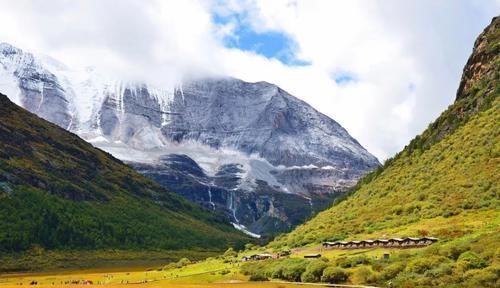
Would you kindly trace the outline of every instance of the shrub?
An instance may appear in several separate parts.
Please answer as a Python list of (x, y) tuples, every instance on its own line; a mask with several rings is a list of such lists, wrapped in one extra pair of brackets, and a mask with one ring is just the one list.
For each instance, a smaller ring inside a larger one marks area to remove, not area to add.
[(403, 287), (407, 288), (422, 287), (432, 287), (430, 283), (428, 283), (429, 279), (423, 279), (420, 275), (413, 273), (401, 272), (397, 277), (391, 281), (393, 285), (393, 287)]
[(463, 267), (464, 270), (475, 269), (477, 269), (482, 268), (486, 266), (486, 262), (476, 254), (474, 252), (470, 251), (466, 251), (459, 256), (457, 263), (458, 266)]
[(451, 263), (444, 263), (435, 268), (436, 269), (427, 270), (424, 274), (424, 276), (431, 278), (438, 278), (442, 277), (446, 275), (451, 275), (453, 271)]
[(323, 273), (324, 269), (327, 267), (327, 263), (325, 261), (321, 260), (315, 260), (308, 264), (305, 271), (301, 276), (302, 283), (303, 282), (319, 282)]
[(459, 243), (454, 243), (453, 242), (451, 246), (441, 248), (440, 252), (439, 254), (447, 257), (454, 260), (457, 260), (460, 255), (466, 251), (467, 251), (471, 248), (470, 247), (469, 243), (465, 242), (457, 242)]
[(439, 266), (440, 264), (445, 263), (449, 261), (448, 259), (442, 256), (429, 256), (425, 257), (420, 257), (415, 259), (408, 263), (407, 267), (406, 267), (405, 271), (413, 273), (422, 274), (426, 272), (428, 270), (430, 270)]
[(249, 279), (249, 281), (268, 281), (269, 279), (265, 276), (261, 274), (254, 274), (256, 275), (251, 275)]
[(177, 262), (177, 267), (183, 267), (192, 263), (191, 262), (188, 258), (183, 258), (181, 259)]
[(372, 283), (377, 281), (377, 276), (371, 269), (366, 266), (362, 266), (355, 270), (352, 276), (353, 280), (357, 283)]
[(286, 261), (288, 265), (283, 265), (282, 275), (283, 279), (288, 281), (295, 282), (300, 282), (301, 278), (301, 275), (305, 272), (306, 268), (306, 262), (302, 261)]
[(331, 266), (324, 268), (321, 278), (321, 281), (331, 283), (341, 283), (346, 282), (348, 278), (348, 274), (342, 269), (337, 267)]
[(270, 274), (272, 278), (281, 279), (283, 279), (283, 265), (279, 264), (281, 265), (275, 265), (275, 266), (272, 270), (271, 268)]
[(381, 278), (387, 280), (395, 278), (399, 273), (405, 269), (405, 265), (402, 263), (394, 263), (392, 264), (387, 266), (382, 269), (381, 274)]
[(343, 268), (348, 268), (355, 267), (362, 264), (368, 264), (370, 263), (370, 259), (369, 259), (365, 256), (356, 256), (358, 257), (340, 258), (337, 261), (338, 266), (342, 267)]
[(472, 287), (498, 287), (500, 275), (500, 271), (493, 268), (486, 268), (488, 269), (476, 270), (471, 270), (467, 271), (464, 275), (465, 282), (467, 286)]

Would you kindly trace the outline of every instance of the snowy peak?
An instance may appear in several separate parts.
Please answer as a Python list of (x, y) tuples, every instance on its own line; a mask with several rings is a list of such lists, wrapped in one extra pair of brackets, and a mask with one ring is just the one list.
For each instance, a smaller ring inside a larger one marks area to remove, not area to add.
[(32, 53), (28, 53), (3, 42), (0, 46), (0, 73), (5, 79), (1, 86), (4, 90), (1, 92), (9, 92), (14, 95), (12, 100), (32, 112), (37, 114), (43, 118), (57, 124), (62, 127), (68, 129), (71, 127), (73, 118), (70, 112), (69, 102), (65, 91), (60, 84), (56, 76), (50, 72), (36, 59)]
[(175, 141), (194, 140), (215, 148), (226, 147), (238, 150), (250, 154), (257, 153), (274, 165), (301, 166), (312, 164), (321, 166), (330, 165), (348, 167), (345, 161), (351, 158), (357, 162), (364, 162), (365, 168), (373, 167), (378, 164), (377, 160), (371, 155), (335, 121), (317, 111), (307, 104), (274, 85), (265, 82), (249, 83), (233, 78), (199, 80), (184, 86), (182, 97), (175, 97), (172, 106), (171, 121), (161, 129), (163, 133), (169, 140)]
[(22, 50), (13, 46), (10, 44), (3, 42), (1, 43), (0, 44), (0, 53), (5, 56), (19, 54), (23, 53), (22, 52)]
[(250, 83), (230, 77), (215, 77), (189, 80), (174, 86), (157, 87), (147, 83), (133, 83), (104, 73), (97, 68), (69, 67), (50, 57), (34, 55), (4, 43), (0, 47), (0, 91), (10, 96), (14, 102), (45, 119), (75, 133), (94, 145), (131, 164), (142, 173), (156, 180), (167, 188), (207, 207), (225, 213), (239, 228), (246, 227), (253, 233), (285, 231), (307, 219), (312, 214), (327, 206), (330, 200), (354, 185), (364, 174), (379, 165), (377, 159), (367, 151), (338, 123), (277, 86), (266, 82)]
[(248, 155), (257, 155), (275, 166), (296, 167), (314, 165), (318, 167), (330, 166), (342, 169), (367, 171), (380, 163), (370, 154), (336, 122), (275, 85), (265, 82), (249, 83), (233, 78), (209, 78), (187, 81), (175, 87), (156, 88), (146, 84), (126, 83), (98, 72), (96, 68), (71, 69), (54, 59), (43, 57), (41, 61), (34, 56), (4, 42), (0, 46), (0, 61), (6, 81), (0, 88), (16, 90), (17, 100), (23, 107), (60, 126), (78, 133), (88, 140), (100, 139), (113, 143), (124, 143), (140, 150), (165, 147), (171, 143), (194, 142), (216, 149), (236, 150)]

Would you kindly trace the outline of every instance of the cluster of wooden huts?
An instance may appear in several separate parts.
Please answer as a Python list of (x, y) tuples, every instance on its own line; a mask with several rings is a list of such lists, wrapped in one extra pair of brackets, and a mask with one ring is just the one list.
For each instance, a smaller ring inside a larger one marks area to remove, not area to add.
[(327, 242), (329, 241), (323, 243), (323, 248), (353, 249), (362, 248), (373, 248), (377, 247), (394, 248), (403, 248), (418, 247), (427, 246), (432, 244), (438, 241), (438, 239), (433, 237), (426, 237), (418, 238), (409, 237), (405, 238), (401, 238), (381, 239), (370, 240), (348, 241), (343, 241)]
[(256, 254), (248, 256), (244, 256), (242, 259), (243, 262), (249, 261), (262, 260), (277, 258), (277, 255), (272, 254), (268, 253), (259, 253), (261, 254)]
[(280, 252), (279, 253), (273, 254), (265, 252), (266, 253), (255, 254), (247, 256), (242, 257), (242, 262), (260, 260), (273, 259), (277, 259), (291, 255), (291, 251), (289, 250), (285, 250)]

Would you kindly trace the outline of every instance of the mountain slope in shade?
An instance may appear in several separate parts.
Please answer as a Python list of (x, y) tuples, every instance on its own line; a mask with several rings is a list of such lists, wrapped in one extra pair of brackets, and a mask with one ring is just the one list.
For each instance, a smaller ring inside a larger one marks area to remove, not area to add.
[(385, 286), (389, 280), (396, 287), (498, 287), (499, 282), (500, 260), (497, 247), (500, 240), (500, 111), (500, 18), (496, 17), (477, 39), (471, 56), (466, 64), (455, 102), (420, 135), (415, 138), (409, 145), (381, 168), (362, 179), (354, 193), (290, 233), (277, 238), (269, 246), (279, 249), (315, 245), (328, 240), (356, 240), (401, 237), (432, 236), (440, 238), (438, 243), (426, 248), (407, 250), (390, 250), (391, 260), (372, 259), (373, 254), (364, 251), (346, 255), (335, 264), (340, 268), (352, 267), (350, 280), (359, 283), (374, 283)]
[(37, 245), (49, 249), (173, 249), (221, 250), (231, 245), (241, 245), (249, 239), (226, 223), (225, 219), (189, 202), (148, 179), (105, 152), (95, 148), (77, 136), (28, 112), (14, 104), (5, 95), (0, 95), (0, 252), (10, 252), (23, 251)]
[(249, 83), (233, 78), (209, 78), (186, 81), (174, 87), (155, 87), (146, 84), (128, 83), (103, 75), (96, 69), (75, 70), (47, 57), (35, 56), (5, 43), (0, 45), (0, 72), (4, 80), (0, 82), (0, 91), (9, 91), (13, 101), (44, 118), (77, 134), (97, 147), (134, 166), (137, 170), (162, 184), (166, 188), (202, 205), (209, 209), (224, 213), (238, 227), (245, 226), (254, 233), (269, 234), (289, 230), (315, 213), (327, 207), (331, 201), (354, 185), (359, 178), (379, 165), (377, 159), (368, 152), (336, 122), (275, 85), (265, 82)]

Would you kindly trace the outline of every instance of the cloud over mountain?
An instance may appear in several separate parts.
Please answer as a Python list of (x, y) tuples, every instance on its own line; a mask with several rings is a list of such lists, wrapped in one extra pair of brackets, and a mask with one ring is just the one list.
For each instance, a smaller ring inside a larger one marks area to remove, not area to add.
[(322, 112), (336, 119), (373, 153), (382, 159), (401, 149), (411, 136), (419, 132), (451, 102), (464, 60), (470, 52), (467, 45), (499, 9), (499, 1), (439, 1), (420, 1), (413, 3), (394, 1), (352, 1), (341, 3), (330, 1), (198, 1), (194, 0), (178, 1), (111, 1), (67, 1), (57, 0), (49, 2), (21, 0), (4, 5), (0, 13), (0, 40), (55, 57), (70, 65), (97, 66), (131, 80), (170, 84), (186, 76), (214, 74), (229, 75), (249, 81), (263, 80), (275, 83), (309, 103)]

